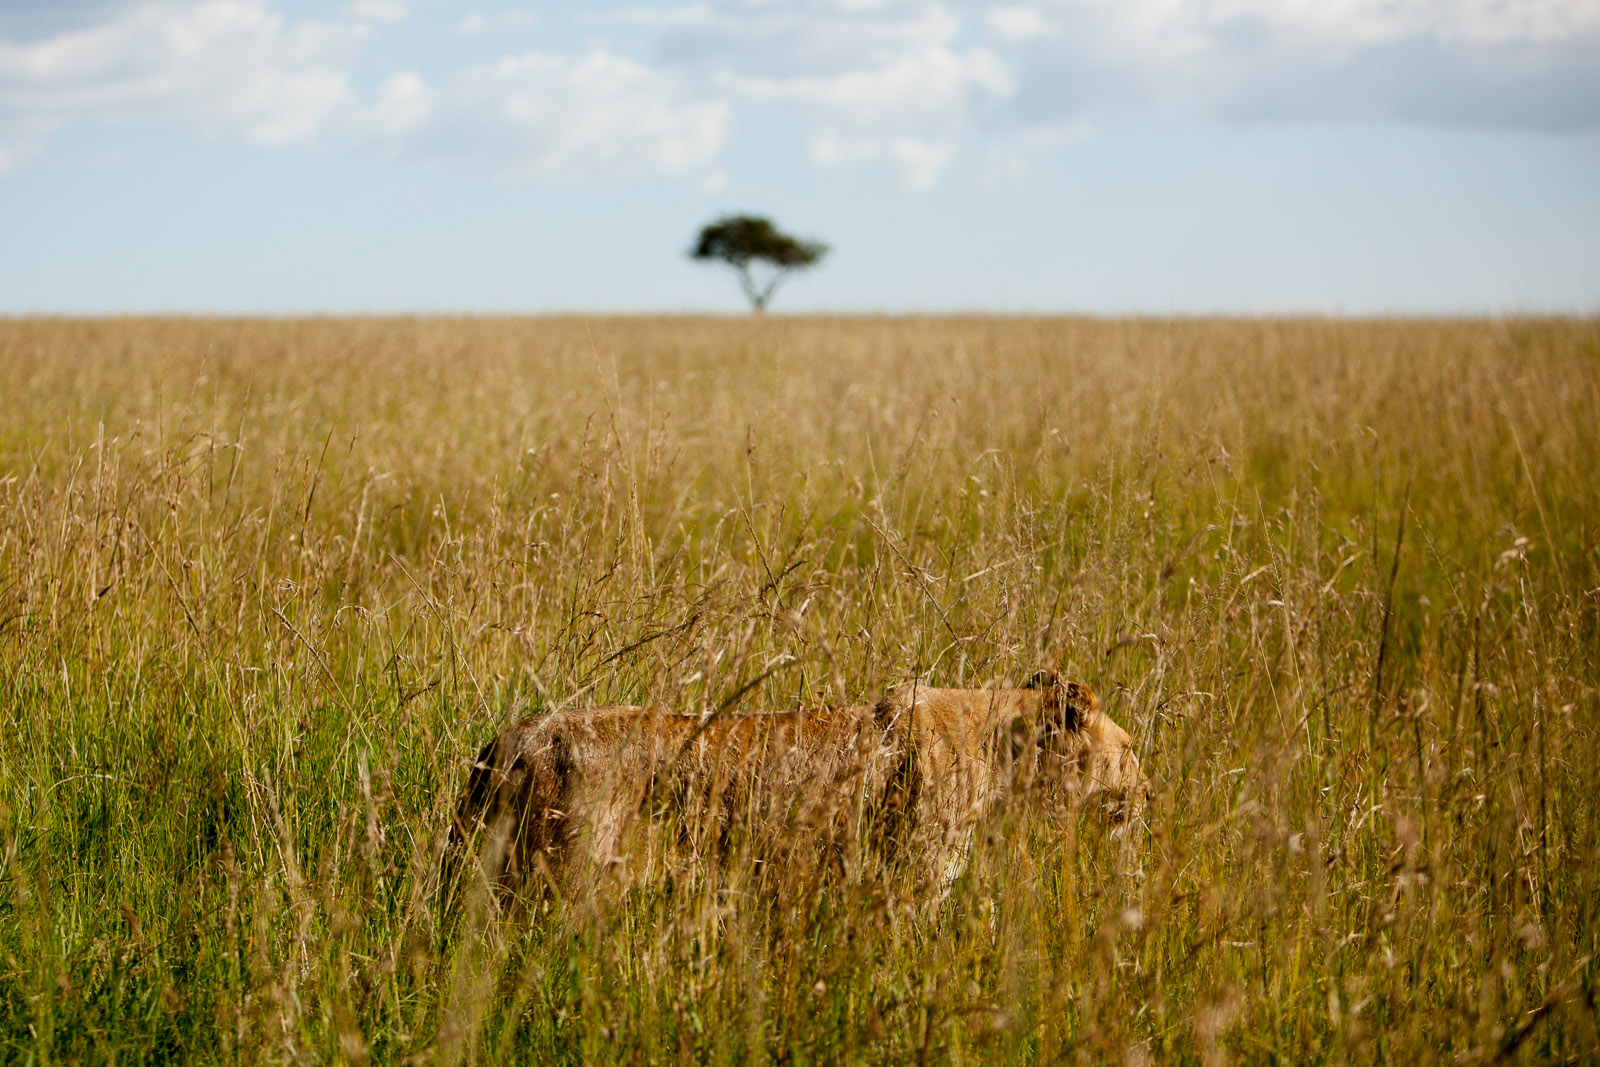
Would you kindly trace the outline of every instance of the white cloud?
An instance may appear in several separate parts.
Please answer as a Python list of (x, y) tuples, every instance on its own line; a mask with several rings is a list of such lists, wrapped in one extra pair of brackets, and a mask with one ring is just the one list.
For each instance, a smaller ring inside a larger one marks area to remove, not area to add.
[[(1010, 6), (989, 21), (992, 39), (1020, 73), (1014, 111), (1025, 122), (1171, 111), (1213, 119), (1277, 119), (1302, 122), (1374, 120), (1573, 129), (1600, 127), (1600, 0), (1038, 0)], [(1028, 23), (1053, 27), (1051, 35), (1029, 37), (1021, 31)]]
[(988, 11), (987, 18), (989, 32), (999, 41), (1010, 44), (1035, 40), (1052, 36), (1057, 32), (1055, 25), (1038, 10), (1023, 6), (1007, 6)]
[(765, 76), (722, 74), (716, 81), (745, 102), (793, 107), (813, 122), (812, 158), (825, 166), (847, 166), (857, 161), (888, 157), (899, 163), (903, 182), (910, 188), (925, 189), (933, 185), (954, 151), (954, 142), (973, 125), (973, 113), (1012, 94), (1016, 84), (1005, 62), (984, 47), (959, 52), (943, 46), (931, 46), (915, 53), (902, 55), (882, 65), (819, 75)]
[[(1600, 0), (1011, 0), (999, 5), (967, 0), (701, 0), (684, 6), (626, 10), (587, 18), (644, 31), (659, 62), (700, 77), (791, 83), (799, 90), (830, 79), (860, 82), (931, 53), (968, 54), (974, 25), (1018, 85), (1007, 107), (980, 106), (966, 116), (994, 132), (1089, 117), (1105, 121), (1142, 113), (1190, 113), (1210, 119), (1383, 120), (1592, 128), (1600, 123)], [(812, 116), (814, 132), (825, 124), (811, 103), (791, 98), (787, 104)], [(928, 131), (901, 127), (894, 133), (926, 140)]]
[(809, 126), (811, 159), (826, 167), (847, 167), (867, 160), (887, 160), (897, 165), (904, 185), (921, 189), (933, 184), (983, 114), (1015, 92), (1015, 79), (1005, 59), (991, 49), (970, 41), (967, 16), (946, 3), (923, 0), (704, 0), (681, 7), (636, 8), (586, 17), (592, 23), (645, 31), (658, 62), (728, 95), (738, 106), (780, 110), (798, 115)]
[(726, 137), (730, 106), (724, 101), (696, 93), (680, 76), (645, 66), (599, 48), (578, 56), (531, 52), (463, 71), (435, 90), (414, 75), (397, 76), (386, 82), (364, 130), (390, 154), (454, 159), (485, 168), (501, 181), (579, 181), (653, 174), (709, 180)]
[(359, 21), (377, 23), (395, 23), (403, 21), (408, 17), (409, 12), (406, 4), (400, 0), (353, 0), (341, 10), (346, 17)]
[(936, 44), (877, 66), (828, 74), (779, 76), (722, 74), (716, 81), (744, 101), (795, 108), (814, 123), (810, 157), (825, 166), (840, 166), (886, 156), (898, 164), (902, 182), (910, 189), (931, 189), (955, 152), (955, 144), (972, 126), (974, 112), (1010, 96), (1017, 87), (1006, 64), (985, 47), (961, 52)]
[(473, 12), (463, 17), (456, 25), (456, 31), (464, 35), (525, 31), (537, 27), (540, 21), (538, 13), (523, 9), (509, 9), (491, 14)]
[[(350, 22), (292, 20), (266, 0), (152, 0), (105, 14), (100, 21), (24, 44), (0, 38), (0, 173), (13, 170), (36, 152), (52, 132), (71, 123), (157, 123), (209, 137), (282, 144), (332, 130), (391, 157), (444, 157), (484, 168), (502, 180), (576, 180), (650, 174), (710, 180), (726, 135), (730, 106), (716, 95), (697, 91), (688, 79), (597, 48), (576, 54), (529, 53), (462, 70), (431, 84), (418, 70), (403, 70), (384, 77), (367, 102), (359, 102), (350, 74), (375, 21), (393, 21), (406, 15), (406, 5), (388, 0), (355, 0), (341, 8)], [(529, 25), (528, 12), (504, 11), (484, 21), (485, 28)]]
[(375, 101), (360, 123), (362, 132), (377, 139), (394, 141), (423, 128), (433, 113), (436, 103), (434, 96), (420, 75), (413, 71), (403, 71), (390, 76), (380, 84)]
[(976, 97), (1005, 98), (1016, 88), (1008, 67), (992, 52), (981, 47), (963, 53), (937, 46), (915, 54), (904, 55), (883, 66), (851, 70), (835, 74), (780, 77), (725, 75), (718, 80), (745, 98), (756, 101), (794, 104), (856, 127), (872, 129), (948, 123), (963, 117)]
[[(1180, 5), (1198, 20), (1215, 26), (1240, 18), (1251, 18), (1269, 27), (1284, 41), (1330, 48), (1380, 45), (1418, 36), (1485, 44), (1553, 44), (1600, 31), (1600, 4), (1590, 0), (1332, 0), (1211, 0)], [(1159, 0), (1136, 0), (1159, 10)]]
[(675, 7), (626, 9), (586, 19), (642, 33), (652, 55), (690, 80), (725, 90), (739, 106), (775, 108), (799, 115), (810, 128), (812, 159), (835, 168), (877, 158), (897, 161), (907, 185), (926, 186), (962, 147), (980, 139), (990, 151), (985, 174), (1025, 175), (1029, 160), (1062, 141), (1055, 132), (1105, 125), (1141, 115), (1184, 115), (1212, 121), (1399, 121), (1593, 128), (1600, 124), (1600, 0), (1015, 0), (999, 5), (966, 0), (703, 0)]
[(208, 137), (235, 137), (267, 144), (308, 138), (351, 97), (345, 65), (361, 34), (352, 27), (290, 20), (256, 0), (172, 1), (125, 8), (108, 21), (23, 44), (0, 39), (0, 133), (38, 139), (71, 122), (168, 123)]

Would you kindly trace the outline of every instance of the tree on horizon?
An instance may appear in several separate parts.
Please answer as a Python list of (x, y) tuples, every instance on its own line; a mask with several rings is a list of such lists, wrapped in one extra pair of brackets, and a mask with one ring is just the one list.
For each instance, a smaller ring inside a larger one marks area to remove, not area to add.
[[(730, 214), (704, 226), (689, 257), (696, 260), (722, 262), (733, 268), (755, 315), (763, 313), (780, 284), (794, 273), (815, 266), (829, 251), (828, 246), (820, 241), (801, 240), (782, 232), (766, 217)], [(752, 268), (759, 265), (761, 277)]]

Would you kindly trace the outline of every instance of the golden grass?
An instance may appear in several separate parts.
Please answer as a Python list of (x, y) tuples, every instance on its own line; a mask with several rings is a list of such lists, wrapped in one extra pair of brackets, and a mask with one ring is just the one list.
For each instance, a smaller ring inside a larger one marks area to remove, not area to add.
[[(0, 1045), (7, 1060), (528, 1061), (1587, 1062), (1600, 1055), (1596, 955), (1600, 886), (1600, 323), (1464, 322), (642, 319), (0, 322)], [(485, 925), (481, 891), (439, 883), (447, 819), (471, 753), (512, 718), (548, 707), (620, 701), (699, 711), (756, 682), (741, 707), (858, 701), (913, 673), (945, 685), (980, 685), (1052, 665), (1093, 685), (1132, 734), (1155, 785), (1150, 842), (1134, 863), (1091, 826), (1029, 810), (994, 820), (940, 917), (903, 912), (868, 891), (742, 893), (737, 879), (644, 887), (514, 925)]]

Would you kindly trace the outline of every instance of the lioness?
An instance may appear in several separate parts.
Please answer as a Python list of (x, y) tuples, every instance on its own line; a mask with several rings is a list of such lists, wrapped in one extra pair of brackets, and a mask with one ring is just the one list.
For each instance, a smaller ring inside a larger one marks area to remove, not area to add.
[[(523, 720), (481, 750), (458, 805), (453, 836), (459, 841), (486, 828), (485, 873), (503, 889), (568, 888), (577, 871), (613, 870), (642, 875), (660, 864), (696, 864), (742, 837), (760, 862), (783, 858), (785, 873), (835, 863), (851, 876), (869, 853), (908, 867), (926, 890), (947, 891), (964, 866), (974, 826), (998, 803), (1014, 793), (1052, 792), (1069, 807), (1102, 801), (1114, 819), (1124, 819), (1142, 803), (1147, 786), (1125, 731), (1103, 714), (1093, 690), (1042, 671), (1023, 688), (941, 689), (906, 682), (874, 705), (699, 717), (631, 706), (587, 708)], [(664, 817), (675, 824), (674, 834), (650, 833)]]

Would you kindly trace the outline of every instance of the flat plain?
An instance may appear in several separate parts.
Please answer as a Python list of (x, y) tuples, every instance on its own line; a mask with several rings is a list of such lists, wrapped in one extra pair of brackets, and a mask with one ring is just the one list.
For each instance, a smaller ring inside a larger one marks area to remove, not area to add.
[[(8, 1062), (322, 1062), (1581, 1063), (1600, 1058), (1600, 325), (1592, 320), (639, 319), (9, 320), (0, 322), (0, 1053)], [(499, 916), (471, 875), (442, 864), (453, 803), (476, 748), (514, 719), (556, 707), (639, 702), (687, 712), (858, 702), (912, 675), (947, 686), (1016, 682), (1043, 666), (1091, 684), (1132, 735), (1155, 791), (1137, 848), (1078, 818), (1020, 801), (987, 823), (963, 879), (934, 916), (861, 885), (741, 881), (737, 869)]]

